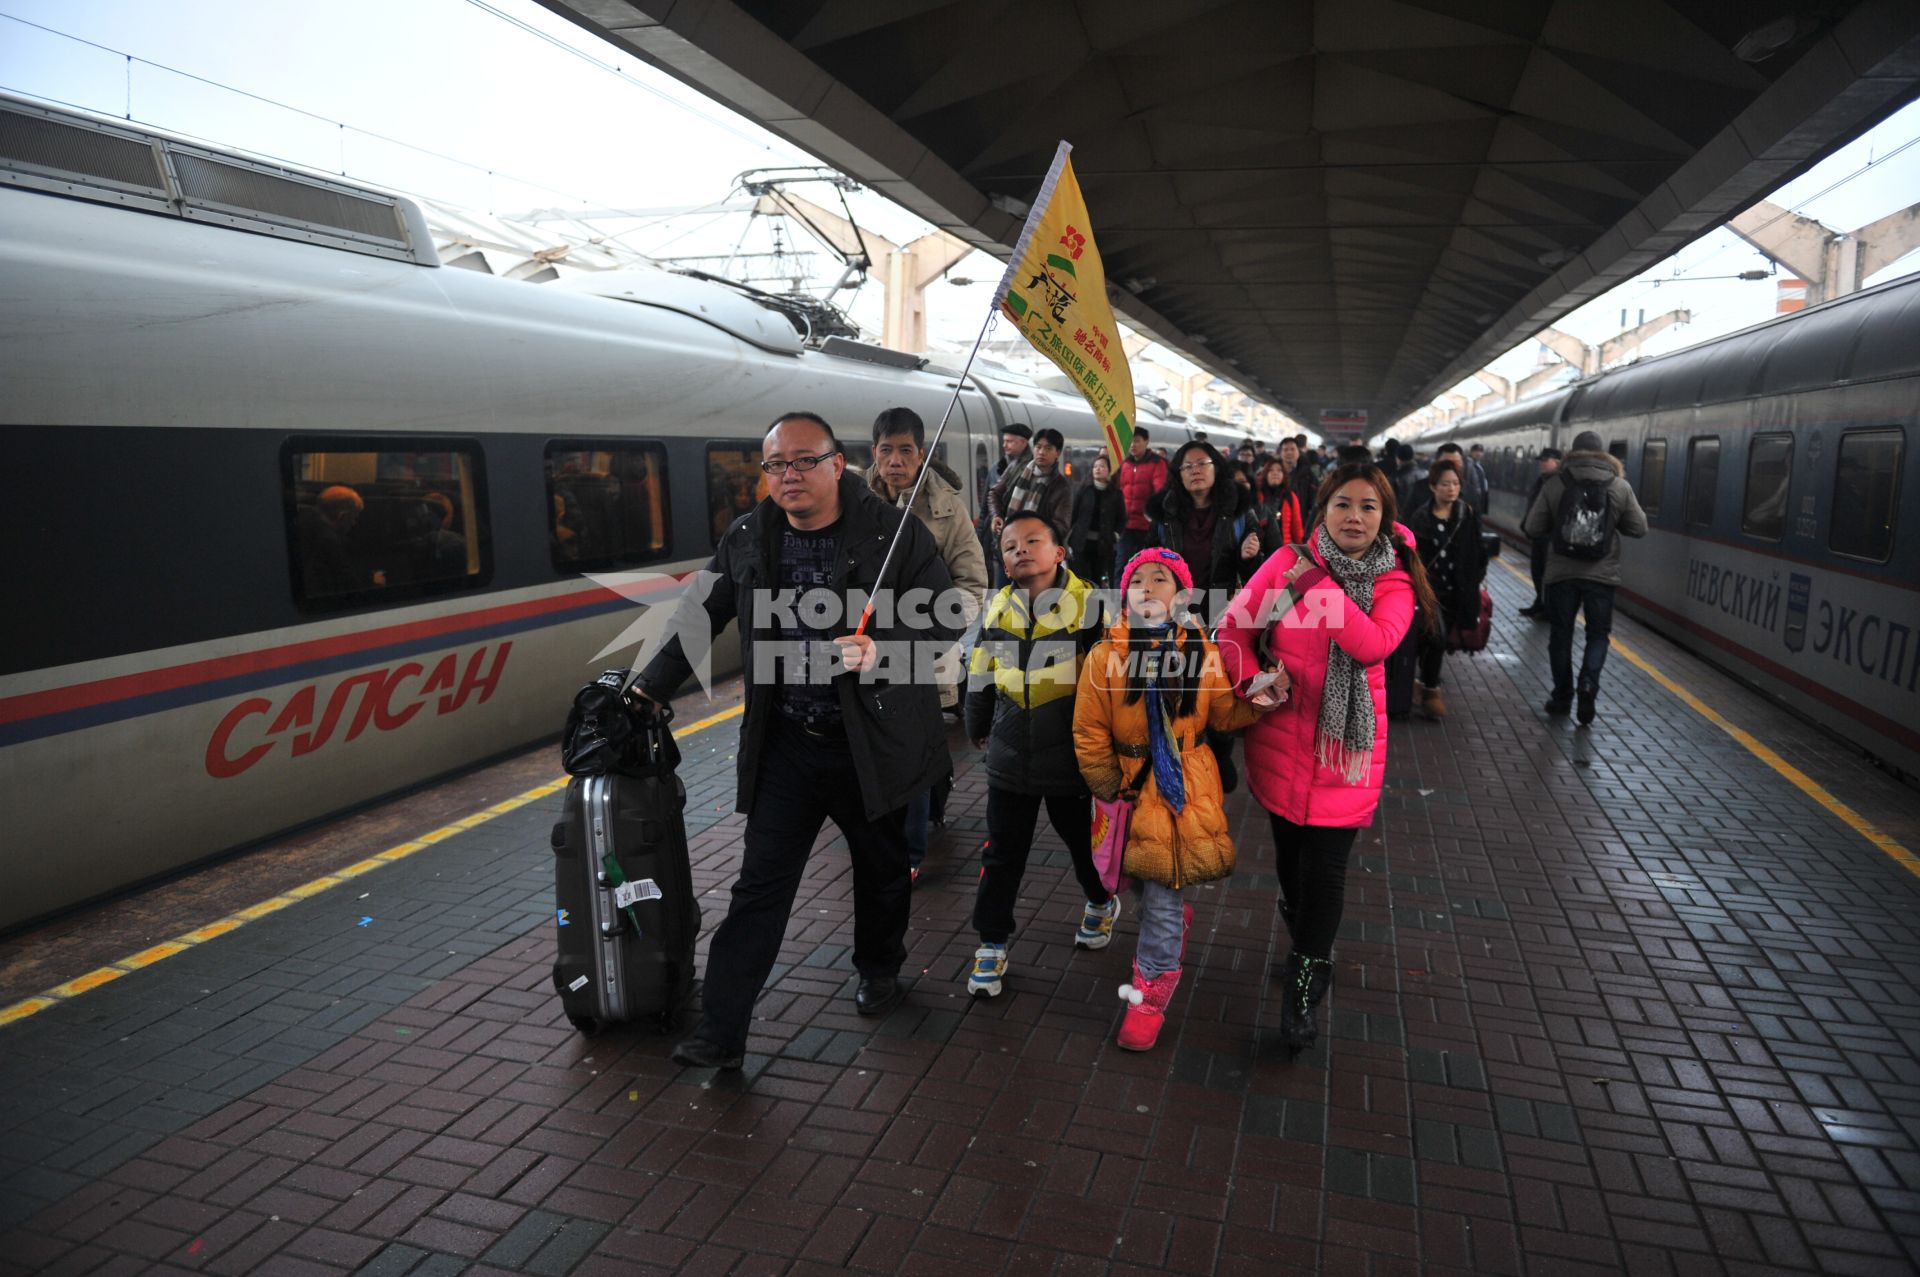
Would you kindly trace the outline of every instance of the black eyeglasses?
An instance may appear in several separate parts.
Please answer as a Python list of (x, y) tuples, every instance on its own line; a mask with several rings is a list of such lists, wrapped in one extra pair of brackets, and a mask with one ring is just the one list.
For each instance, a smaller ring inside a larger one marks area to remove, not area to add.
[(784, 475), (789, 468), (804, 473), (811, 471), (822, 462), (839, 453), (837, 448), (817, 455), (796, 457), (791, 460), (762, 461), (759, 465), (763, 472), (776, 478)]

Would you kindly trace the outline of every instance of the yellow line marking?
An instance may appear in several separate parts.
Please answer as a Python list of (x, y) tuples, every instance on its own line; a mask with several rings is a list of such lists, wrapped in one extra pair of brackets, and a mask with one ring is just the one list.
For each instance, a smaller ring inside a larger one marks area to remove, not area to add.
[(57, 1004), (55, 999), (42, 996), (28, 998), (0, 1010), (0, 1026), (6, 1025)]
[(104, 966), (46, 991), (50, 997), (69, 998), (123, 977), (127, 972), (115, 966)]
[(297, 902), (293, 897), (286, 895), (271, 898), (235, 912), (232, 917), (247, 921), (255, 920)]
[(114, 965), (130, 970), (143, 968), (190, 947), (189, 945), (178, 941), (169, 941), (151, 947), (138, 953), (122, 959)]
[[(1615, 635), (1610, 642), (1611, 648), (1708, 721), (1726, 733), (1750, 752), (1912, 874), (1920, 877), (1920, 858), (1892, 837), (1880, 830), (1818, 783), (1751, 734), (1728, 720), (1663, 672)], [(1532, 581), (1503, 560), (1495, 559), (1506, 570), (1530, 586)]]
[[(565, 789), (570, 778), (563, 776), (380, 852), (372, 857), (303, 884), (176, 937), (0, 1009), (0, 1026), (10, 1024), (219, 936), (369, 872), (398, 861), (439, 842)], [(741, 715), (745, 705), (736, 705), (675, 731), (679, 740)]]

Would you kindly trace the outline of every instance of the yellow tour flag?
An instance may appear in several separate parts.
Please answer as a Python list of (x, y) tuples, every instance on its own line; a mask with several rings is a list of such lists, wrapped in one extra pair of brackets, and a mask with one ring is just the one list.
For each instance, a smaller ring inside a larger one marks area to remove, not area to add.
[(1115, 468), (1126, 454), (1132, 435), (1136, 409), (1131, 375), (1106, 292), (1105, 272), (1094, 239), (1084, 199), (1070, 162), (1071, 145), (1062, 140), (1017, 242), (998, 292), (1000, 309), (1018, 328), (1024, 337), (1072, 378), (1102, 425)]

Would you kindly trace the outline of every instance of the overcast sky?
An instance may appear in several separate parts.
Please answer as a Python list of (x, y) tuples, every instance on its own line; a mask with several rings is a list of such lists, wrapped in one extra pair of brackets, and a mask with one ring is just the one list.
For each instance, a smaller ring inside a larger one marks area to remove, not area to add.
[[(814, 162), (795, 147), (525, 0), (335, 0), (323, 5), (252, 0), (0, 0), (0, 13), (55, 29), (78, 41), (0, 18), (0, 88), (118, 115), (482, 211), (504, 213), (547, 207), (657, 208), (719, 204), (743, 169)], [(1764, 319), (1774, 312), (1775, 283), (1717, 279), (1768, 263), (1723, 229), (1564, 319), (1559, 326), (1592, 343), (1639, 319), (1684, 307), (1694, 320), (1653, 340), (1643, 353), (1659, 353)], [(1799, 211), (1847, 231), (1920, 200), (1920, 144), (1869, 168), (1867, 164), (1920, 136), (1920, 103), (1899, 113), (1772, 197), (1788, 207), (1865, 168)], [(936, 345), (965, 346), (977, 329), (1000, 263), (976, 254), (950, 273), (983, 281), (968, 288), (939, 283), (929, 293), (930, 326)], [(743, 217), (706, 214), (634, 226), (626, 242), (643, 251), (677, 254), (726, 252), (741, 240)], [(853, 200), (861, 224), (899, 243), (932, 228), (872, 193)], [(1490, 365), (1505, 376), (1523, 376), (1536, 362), (1537, 344), (1529, 341)], [(877, 335), (881, 289), (870, 283), (853, 306), (855, 318)], [(1920, 269), (1916, 252), (1875, 279)], [(768, 248), (764, 218), (748, 250)], [(829, 202), (824, 188), (801, 192)]]

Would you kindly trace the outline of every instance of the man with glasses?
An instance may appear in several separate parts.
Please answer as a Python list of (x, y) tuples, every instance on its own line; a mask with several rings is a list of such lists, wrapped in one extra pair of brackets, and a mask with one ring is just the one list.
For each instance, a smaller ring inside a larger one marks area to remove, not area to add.
[[(741, 1068), (754, 1004), (776, 961), (808, 855), (824, 821), (831, 818), (846, 839), (853, 869), (855, 1000), (860, 1015), (881, 1016), (903, 996), (898, 979), (911, 906), (904, 808), (951, 768), (930, 662), (960, 631), (936, 602), (952, 583), (932, 535), (921, 521), (883, 500), (847, 466), (829, 425), (813, 413), (788, 413), (773, 422), (762, 447), (770, 495), (728, 528), (707, 568), (674, 619), (673, 633), (634, 684), (638, 700), (663, 703), (692, 671), (679, 634), (716, 634), (738, 619), (747, 686), (738, 753), (737, 809), (747, 816), (740, 871), (726, 916), (711, 940), (704, 982), (702, 1022), (673, 1051), (675, 1061), (692, 1067)], [(879, 605), (866, 635), (853, 636), (867, 595), (898, 601), (898, 609)], [(884, 584), (877, 579), (895, 531), (900, 540)]]

